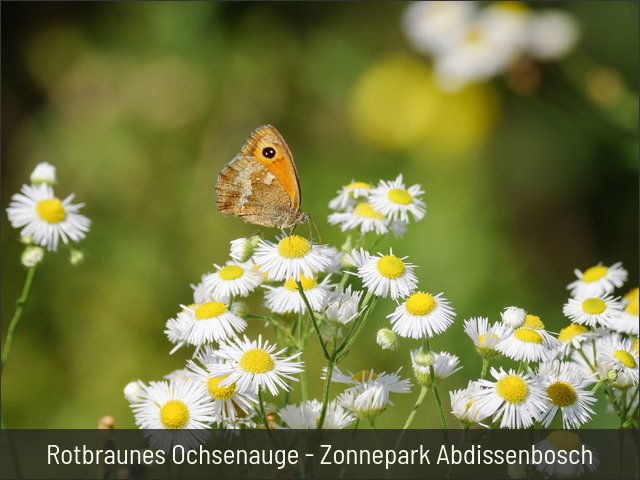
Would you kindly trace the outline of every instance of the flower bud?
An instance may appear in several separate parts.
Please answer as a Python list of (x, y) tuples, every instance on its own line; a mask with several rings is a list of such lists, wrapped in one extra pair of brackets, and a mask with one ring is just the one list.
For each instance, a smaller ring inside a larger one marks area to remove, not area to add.
[(513, 328), (517, 328), (521, 327), (524, 323), (526, 319), (526, 312), (524, 309), (512, 306), (505, 309), (501, 314), (502, 322), (509, 326)]
[(21, 256), (21, 262), (25, 267), (30, 268), (35, 266), (39, 264), (43, 260), (44, 254), (44, 249), (38, 246), (27, 246)]
[(130, 382), (125, 386), (123, 391), (125, 398), (128, 402), (133, 403), (139, 402), (143, 398), (144, 390), (145, 386), (143, 382), (139, 380), (134, 381)]
[(413, 356), (413, 360), (415, 364), (421, 367), (428, 367), (433, 365), (435, 361), (435, 356), (430, 352), (426, 352), (422, 351), (417, 353)]
[(249, 309), (248, 305), (244, 302), (238, 301), (234, 301), (234, 302), (231, 307), (231, 312), (242, 318), (246, 318), (249, 313)]
[(378, 331), (376, 337), (376, 342), (382, 349), (387, 350), (395, 350), (398, 344), (397, 339), (397, 335), (392, 329), (383, 328)]
[(25, 245), (29, 245), (33, 243), (33, 236), (31, 235), (22, 235), (20, 239), (20, 242)]
[(607, 380), (609, 380), (611, 382), (615, 382), (618, 378), (618, 372), (614, 369), (612, 369), (607, 372)]
[(79, 250), (71, 250), (69, 259), (70, 263), (74, 266), (77, 266), (83, 263), (85, 259), (85, 256), (83, 252)]
[(261, 239), (257, 234), (247, 239), (243, 237), (230, 241), (230, 255), (233, 260), (241, 263), (249, 260), (252, 256)]
[(113, 416), (109, 415), (100, 418), (98, 424), (97, 428), (100, 429), (108, 429), (110, 430), (114, 428), (115, 420)]
[(56, 182), (56, 168), (52, 165), (46, 162), (42, 162), (37, 165), (31, 174), (30, 180), (33, 185), (38, 185), (44, 183), (50, 185), (54, 185)]

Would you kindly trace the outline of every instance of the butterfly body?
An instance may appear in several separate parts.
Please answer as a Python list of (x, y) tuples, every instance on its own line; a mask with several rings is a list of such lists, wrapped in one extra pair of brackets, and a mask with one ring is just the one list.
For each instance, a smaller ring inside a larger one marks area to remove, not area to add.
[(266, 227), (288, 228), (308, 220), (308, 216), (300, 210), (301, 195), (296, 166), (288, 146), (279, 132), (272, 125), (265, 125), (253, 131), (237, 155), (224, 168), (219, 174), (216, 186), (217, 208), (223, 215), (239, 217), (246, 222)]

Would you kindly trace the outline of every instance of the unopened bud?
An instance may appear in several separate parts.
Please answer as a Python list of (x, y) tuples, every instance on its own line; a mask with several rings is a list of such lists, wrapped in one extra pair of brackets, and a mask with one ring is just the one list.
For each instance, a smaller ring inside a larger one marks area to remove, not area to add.
[(517, 328), (521, 327), (524, 323), (526, 319), (526, 311), (521, 308), (511, 306), (506, 308), (501, 314), (502, 322), (509, 326), (513, 328)]
[(255, 249), (261, 240), (259, 236), (255, 235), (248, 238), (243, 237), (230, 241), (230, 255), (233, 260), (241, 263), (249, 260), (252, 256)]
[(97, 428), (100, 429), (112, 429), (114, 428), (115, 420), (113, 416), (109, 415), (100, 418), (98, 424)]
[(231, 309), (232, 312), (241, 318), (246, 318), (249, 313), (249, 309), (248, 305), (244, 302), (236, 301), (233, 302)]
[(56, 168), (52, 165), (46, 162), (42, 162), (37, 165), (30, 176), (30, 180), (33, 185), (38, 185), (43, 183), (53, 186), (56, 182)]
[(618, 378), (618, 373), (616, 370), (612, 369), (607, 372), (607, 380), (610, 380), (608, 381), (613, 382), (617, 380)]
[(431, 352), (427, 352), (421, 351), (414, 355), (413, 359), (416, 365), (422, 367), (429, 367), (433, 365), (435, 361), (435, 357)]
[(144, 389), (145, 386), (143, 382), (139, 380), (134, 380), (136, 381), (129, 382), (124, 388), (123, 392), (126, 400), (131, 403), (136, 403), (143, 399)]
[(79, 250), (71, 250), (69, 259), (70, 263), (74, 266), (77, 266), (83, 263), (85, 259), (85, 256), (83, 252)]
[(25, 267), (30, 268), (35, 266), (39, 264), (43, 259), (44, 255), (44, 251), (43, 247), (33, 246), (26, 247), (21, 256), (21, 262)]
[(33, 243), (33, 236), (31, 235), (22, 235), (20, 239), (20, 242), (25, 245), (29, 245)]
[(377, 344), (384, 350), (395, 350), (397, 347), (397, 335), (392, 329), (383, 328), (378, 331), (376, 337)]

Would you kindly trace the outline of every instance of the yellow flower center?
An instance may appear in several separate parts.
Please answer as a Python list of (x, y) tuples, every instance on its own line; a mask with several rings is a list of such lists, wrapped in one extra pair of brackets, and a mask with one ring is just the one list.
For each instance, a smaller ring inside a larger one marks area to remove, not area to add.
[(515, 330), (514, 335), (515, 337), (524, 342), (528, 343), (541, 344), (542, 342), (542, 337), (539, 333), (534, 330), (527, 328), (522, 327)]
[(219, 386), (219, 383), (227, 377), (226, 375), (219, 377), (212, 377), (208, 379), (207, 383), (207, 387), (210, 394), (213, 399), (218, 400), (226, 400), (230, 399), (234, 395), (236, 388), (235, 382), (227, 386)]
[(574, 389), (569, 383), (558, 381), (553, 383), (547, 387), (547, 395), (553, 404), (559, 407), (566, 407), (573, 404), (577, 400), (577, 395)]
[(638, 352), (639, 350), (639, 340), (637, 337), (632, 345), (632, 351), (634, 352)]
[(523, 327), (524, 327), (536, 330), (541, 330), (545, 328), (545, 327), (544, 323), (540, 320), (540, 317), (535, 315), (527, 314), (526, 317)]
[(185, 403), (179, 400), (170, 400), (160, 409), (160, 419), (163, 426), (167, 429), (180, 429), (185, 427), (189, 419), (189, 410)]
[(393, 255), (385, 255), (378, 260), (377, 265), (378, 272), (383, 276), (390, 279), (394, 279), (398, 278), (403, 275), (405, 269), (405, 265), (402, 260), (397, 257)]
[(503, 2), (498, 2), (494, 4), (494, 8), (497, 8), (502, 10), (511, 12), (516, 13), (525, 13), (529, 11), (529, 7), (524, 2), (518, 1), (505, 1)]
[(484, 36), (484, 34), (477, 28), (471, 28), (466, 34), (464, 38), (465, 43), (470, 44), (475, 44), (481, 42)]
[(368, 182), (355, 181), (346, 186), (346, 189), (350, 190), (359, 189), (357, 188), (366, 189), (371, 189), (371, 184), (367, 183)]
[(582, 276), (582, 281), (589, 283), (596, 281), (600, 279), (605, 276), (608, 272), (608, 268), (604, 266), (599, 265), (591, 267), (584, 272)]
[[(304, 291), (313, 289), (317, 285), (317, 281), (312, 278), (309, 278), (303, 275), (301, 275), (300, 281), (302, 285)], [(292, 279), (294, 278), (290, 278), (285, 282), (284, 286), (288, 289), (293, 291), (298, 289), (297, 283)]]
[(500, 397), (501, 397), (506, 401), (513, 404), (518, 404), (525, 400), (528, 394), (528, 386), (522, 377), (517, 375), (507, 375), (498, 381), (496, 385), (496, 391)]
[(639, 316), (639, 304), (638, 300), (635, 300), (627, 305), (624, 310), (631, 315)]
[(606, 303), (602, 300), (598, 298), (586, 298), (582, 303), (582, 308), (585, 313), (592, 315), (596, 315), (601, 313), (605, 311), (606, 307)]
[(570, 325), (560, 330), (558, 337), (559, 341), (563, 343), (567, 343), (575, 337), (579, 335), (583, 334), (587, 332), (587, 328), (581, 325), (571, 323)]
[(261, 374), (273, 370), (274, 366), (274, 362), (270, 355), (263, 349), (259, 348), (254, 348), (245, 352), (240, 359), (239, 364), (244, 371), (255, 374)]
[(41, 219), (51, 224), (59, 223), (66, 218), (66, 213), (60, 200), (53, 198), (55, 199), (46, 199), (37, 203), (36, 208), (36, 212)]
[(398, 204), (405, 205), (410, 204), (413, 200), (412, 195), (407, 191), (403, 189), (390, 189), (387, 195), (389, 200), (393, 202)]
[(243, 268), (239, 266), (235, 265), (227, 265), (218, 272), (219, 276), (222, 280), (234, 280), (239, 278), (243, 276), (244, 272)]
[(578, 434), (564, 430), (554, 430), (547, 438), (549, 443), (559, 450), (567, 450), (565, 451), (577, 450), (581, 445), (580, 438)]
[(372, 370), (364, 371), (366, 370), (362, 370), (352, 375), (352, 380), (359, 382), (368, 382), (368, 381), (377, 379), (378, 375), (377, 373), (370, 371)]
[(214, 301), (202, 304), (197, 307), (194, 313), (197, 320), (203, 320), (213, 318), (218, 316), (224, 313), (227, 309), (226, 304), (219, 302)]
[(474, 402), (473, 400), (469, 400), (465, 407), (465, 412), (468, 412), (471, 407), (472, 406)]
[(640, 291), (638, 287), (632, 289), (624, 295), (624, 300), (631, 303), (635, 301), (637, 303), (640, 299)]
[(385, 216), (373, 209), (369, 203), (365, 202), (361, 202), (355, 207), (354, 212), (357, 215), (361, 217), (376, 219), (381, 219)]
[(281, 256), (285, 258), (301, 258), (308, 254), (311, 249), (311, 245), (309, 241), (298, 235), (291, 235), (280, 240), (278, 247), (278, 251)]
[(494, 333), (488, 333), (484, 334), (481, 334), (478, 339), (478, 343), (482, 346), (485, 346), (488, 339), (489, 340), (493, 342), (496, 343), (500, 340), (498, 336)]
[(429, 313), (435, 309), (437, 305), (434, 297), (427, 293), (421, 292), (416, 292), (407, 299), (405, 307), (408, 313), (412, 315), (421, 316), (425, 315)]
[(628, 352), (624, 350), (616, 350), (613, 354), (623, 365), (629, 368), (636, 368), (636, 362), (633, 356)]

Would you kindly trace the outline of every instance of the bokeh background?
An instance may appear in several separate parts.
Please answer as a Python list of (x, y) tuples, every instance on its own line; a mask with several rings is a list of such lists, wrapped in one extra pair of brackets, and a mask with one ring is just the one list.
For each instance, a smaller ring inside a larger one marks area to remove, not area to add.
[[(201, 2), (61, 3), (2, 3), (2, 209), (40, 161), (58, 166), (58, 195), (74, 192), (94, 224), (82, 247), (88, 257), (83, 265), (72, 268), (64, 251), (48, 256), (39, 271), (2, 382), (2, 406), (7, 424), (19, 428), (93, 428), (101, 415), (114, 414), (117, 428), (134, 426), (122, 389), (132, 379), (154, 380), (182, 366), (187, 352), (170, 356), (163, 323), (191, 298), (191, 284), (226, 258), (230, 239), (256, 232), (256, 228), (216, 212), (214, 186), (217, 172), (233, 157), (253, 127), (272, 122), (284, 134), (298, 163), (305, 210), (313, 216), (325, 242), (341, 245), (344, 235), (326, 222), (328, 201), (340, 186), (353, 180), (391, 179), (401, 172), (409, 184), (420, 183), (426, 191), (427, 217), (390, 245), (417, 265), (422, 287), (447, 294), (459, 316), (454, 326), (431, 343), (436, 348), (460, 355), (464, 369), (444, 383), (442, 391), (458, 388), (479, 375), (479, 362), (462, 328), (462, 319), (483, 314), (495, 322), (501, 309), (514, 303), (540, 315), (550, 330), (557, 331), (568, 322), (561, 315), (573, 269), (622, 260), (630, 273), (630, 287), (638, 284), (638, 4), (634, 2), (596, 2), (552, 3), (575, 18), (582, 32), (576, 48), (563, 59), (510, 72), (455, 93), (445, 93), (433, 85), (430, 60), (412, 50), (402, 30), (403, 3), (217, 3)], [(410, 371), (409, 341), (394, 352), (381, 351), (375, 344), (375, 333), (394, 304), (383, 303), (343, 367)], [(22, 245), (2, 212), (2, 330), (4, 335), (25, 275), (19, 259)], [(399, 426), (413, 404), (415, 395), (394, 395), (395, 407), (378, 419), (379, 427)], [(308, 370), (312, 395), (320, 396), (321, 355), (313, 338)], [(430, 400), (417, 416), (415, 427), (437, 427), (437, 414)], [(613, 415), (598, 415), (590, 426), (616, 426)], [(250, 336), (265, 329), (254, 324)]]

